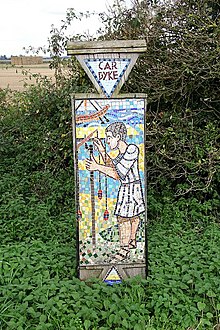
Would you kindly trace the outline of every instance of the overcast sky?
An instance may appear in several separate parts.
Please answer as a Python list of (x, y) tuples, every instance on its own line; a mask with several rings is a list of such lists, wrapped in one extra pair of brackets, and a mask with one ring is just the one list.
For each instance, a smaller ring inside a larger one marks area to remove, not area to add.
[[(47, 40), (50, 35), (51, 24), (53, 24), (57, 27), (60, 27), (61, 20), (65, 19), (67, 8), (73, 8), (77, 11), (86, 12), (84, 11), (97, 12), (101, 12), (106, 11), (108, 6), (113, 4), (115, 0), (34, 0), (1, 0), (0, 11), (0, 55), (4, 55), (8, 56), (15, 55), (25, 55), (24, 47), (32, 46), (36, 48), (40, 46), (47, 46)], [(91, 35), (99, 28), (100, 24), (98, 17), (85, 21), (82, 23), (78, 23), (78, 21), (73, 25), (69, 34), (83, 33), (89, 31)], [(125, 1), (129, 4), (129, 0)]]

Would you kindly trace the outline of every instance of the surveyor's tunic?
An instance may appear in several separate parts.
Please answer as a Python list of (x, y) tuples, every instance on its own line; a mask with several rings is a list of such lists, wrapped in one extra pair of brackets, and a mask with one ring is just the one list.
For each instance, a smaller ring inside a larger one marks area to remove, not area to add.
[(133, 144), (129, 144), (124, 154), (120, 154), (112, 161), (118, 174), (120, 179), (120, 185), (114, 215), (128, 218), (136, 216), (144, 212), (145, 208), (143, 193), (140, 178), (139, 170), (138, 166), (139, 152), (139, 148)]

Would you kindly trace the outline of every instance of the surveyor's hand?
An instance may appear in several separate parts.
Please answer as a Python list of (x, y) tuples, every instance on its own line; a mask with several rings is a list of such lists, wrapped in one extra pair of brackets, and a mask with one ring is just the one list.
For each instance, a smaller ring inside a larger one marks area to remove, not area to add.
[(98, 164), (95, 159), (93, 155), (92, 154), (91, 159), (86, 159), (86, 169), (90, 171), (94, 171), (98, 170)]
[(93, 143), (94, 143), (94, 147), (97, 148), (100, 153), (106, 152), (105, 151), (105, 149), (102, 142), (99, 138), (94, 138)]

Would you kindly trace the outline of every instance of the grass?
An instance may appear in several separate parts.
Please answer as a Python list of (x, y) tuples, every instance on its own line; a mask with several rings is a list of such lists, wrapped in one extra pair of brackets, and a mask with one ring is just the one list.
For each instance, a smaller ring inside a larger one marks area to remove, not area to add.
[(75, 277), (75, 245), (71, 242), (65, 244), (58, 241), (43, 242), (39, 240), (1, 246), (1, 269), (0, 278), (2, 290), (0, 301), (0, 329), (72, 329), (119, 329), (152, 330), (213, 329), (219, 323), (220, 309), (220, 261), (219, 257), (220, 235), (219, 226), (213, 223), (204, 228), (186, 229), (183, 224), (178, 224), (165, 228), (158, 224), (149, 227), (149, 275), (147, 280), (137, 278), (126, 280), (123, 284), (109, 287), (98, 280), (92, 280), (87, 283), (82, 282)]

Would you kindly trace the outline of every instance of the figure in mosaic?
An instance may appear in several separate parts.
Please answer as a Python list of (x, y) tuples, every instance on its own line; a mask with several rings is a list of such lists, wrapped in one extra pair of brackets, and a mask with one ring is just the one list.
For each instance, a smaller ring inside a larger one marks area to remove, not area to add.
[(115, 207), (114, 213), (117, 218), (119, 232), (120, 248), (112, 258), (111, 262), (115, 262), (116, 263), (125, 260), (129, 257), (131, 249), (136, 249), (137, 245), (136, 239), (136, 235), (140, 221), (140, 215), (145, 212), (145, 207), (139, 171), (139, 167), (138, 163), (139, 159), (139, 149), (137, 145), (126, 143), (127, 131), (125, 124), (122, 122), (114, 122), (105, 129), (106, 143), (109, 146), (110, 150), (118, 150), (118, 154), (116, 158), (112, 158), (107, 154), (106, 149), (100, 138), (94, 138), (93, 142), (94, 146), (98, 151), (102, 158), (103, 164), (97, 162), (94, 157), (86, 160), (86, 169), (89, 171), (97, 171), (109, 177), (120, 181), (120, 184)]

